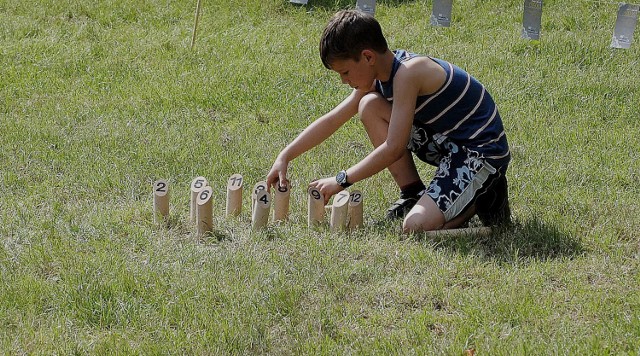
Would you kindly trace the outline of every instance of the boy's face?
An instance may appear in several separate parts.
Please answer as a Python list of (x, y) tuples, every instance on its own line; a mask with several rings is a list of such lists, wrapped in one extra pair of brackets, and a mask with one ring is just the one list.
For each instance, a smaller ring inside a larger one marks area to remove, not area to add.
[(363, 53), (358, 61), (351, 59), (337, 59), (331, 62), (331, 69), (339, 74), (343, 84), (347, 84), (355, 89), (369, 90), (373, 84), (375, 78), (371, 58)]

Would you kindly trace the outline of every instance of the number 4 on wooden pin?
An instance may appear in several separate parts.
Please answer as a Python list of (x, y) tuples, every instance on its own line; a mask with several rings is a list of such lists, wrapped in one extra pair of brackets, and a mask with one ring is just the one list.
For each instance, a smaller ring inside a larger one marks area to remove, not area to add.
[(252, 228), (255, 230), (266, 226), (268, 222), (269, 214), (271, 203), (271, 197), (269, 193), (266, 189), (257, 191), (255, 205), (252, 217)]

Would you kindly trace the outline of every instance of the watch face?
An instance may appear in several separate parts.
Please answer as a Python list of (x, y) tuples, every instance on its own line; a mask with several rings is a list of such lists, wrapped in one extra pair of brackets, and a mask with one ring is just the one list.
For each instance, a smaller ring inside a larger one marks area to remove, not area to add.
[(341, 171), (337, 174), (336, 179), (336, 180), (338, 184), (342, 184), (346, 183), (346, 173), (345, 171)]

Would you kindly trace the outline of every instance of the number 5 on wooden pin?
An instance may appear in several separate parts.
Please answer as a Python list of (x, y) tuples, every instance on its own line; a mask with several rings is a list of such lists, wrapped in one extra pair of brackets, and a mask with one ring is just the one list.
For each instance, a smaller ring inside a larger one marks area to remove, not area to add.
[(197, 235), (202, 236), (208, 232), (213, 231), (213, 221), (212, 198), (212, 189), (210, 186), (206, 186), (199, 192), (197, 198), (196, 202), (197, 206)]
[(197, 215), (197, 201), (198, 193), (204, 189), (208, 184), (207, 179), (201, 176), (199, 176), (192, 181), (190, 189), (191, 193), (190, 200), (190, 221), (195, 222)]
[(160, 219), (164, 220), (168, 219), (169, 213), (169, 188), (168, 184), (166, 180), (161, 179), (154, 182), (153, 187), (153, 200), (154, 222), (158, 223)]
[(320, 191), (314, 188), (309, 188), (308, 193), (308, 226), (310, 227), (318, 225), (322, 223), (324, 219), (325, 210), (324, 205), (324, 198)]
[(243, 179), (242, 175), (238, 174), (234, 174), (228, 179), (227, 190), (226, 212), (226, 216), (237, 216), (241, 213), (242, 203)]
[(252, 217), (252, 228), (255, 230), (263, 227), (267, 225), (268, 221), (270, 208), (271, 204), (271, 198), (269, 192), (265, 189), (259, 190), (256, 196), (256, 200), (254, 209)]

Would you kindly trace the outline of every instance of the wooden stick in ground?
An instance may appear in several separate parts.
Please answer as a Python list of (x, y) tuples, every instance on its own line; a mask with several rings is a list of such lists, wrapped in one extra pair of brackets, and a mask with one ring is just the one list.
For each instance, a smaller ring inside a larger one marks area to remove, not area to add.
[(251, 214), (253, 215), (257, 194), (262, 190), (266, 190), (267, 186), (266, 181), (260, 181), (254, 185), (251, 195)]
[(333, 199), (332, 209), (331, 210), (330, 227), (332, 231), (344, 230), (347, 226), (348, 202), (349, 202), (349, 191), (343, 190), (337, 194)]
[(193, 31), (191, 43), (191, 49), (193, 49), (195, 44), (197, 33), (197, 29), (199, 22), (200, 13), (201, 5), (201, 0), (198, 0), (197, 3), (196, 9), (195, 16)]
[(197, 202), (198, 193), (204, 189), (208, 184), (207, 179), (201, 176), (194, 178), (191, 184), (190, 189), (191, 194), (190, 197), (190, 221), (195, 223), (196, 219), (197, 209), (197, 205), (196, 200)]
[(424, 233), (428, 237), (455, 237), (465, 235), (471, 235), (481, 237), (485, 237), (491, 235), (492, 231), (493, 231), (491, 227), (475, 227), (471, 228), (449, 229), (428, 231)]
[(311, 188), (308, 191), (308, 226), (311, 227), (316, 226), (320, 224), (324, 221), (325, 210), (324, 203), (324, 197), (317, 189)]
[(210, 186), (206, 186), (204, 189), (199, 192), (197, 199), (197, 235), (202, 236), (209, 232), (213, 231), (213, 218), (212, 195), (212, 189)]
[(278, 183), (277, 187), (274, 193), (274, 206), (273, 221), (285, 221), (288, 219), (290, 202), (290, 185), (287, 183), (286, 185), (282, 186)]
[(349, 229), (354, 229), (363, 226), (363, 196), (361, 192), (357, 190), (350, 193), (349, 200), (348, 209), (349, 221), (348, 225)]
[(158, 223), (158, 222), (162, 221), (166, 222), (169, 216), (169, 188), (168, 184), (166, 180), (161, 179), (154, 182), (153, 187), (153, 202), (154, 222)]
[(271, 197), (268, 191), (265, 189), (259, 191), (256, 196), (256, 199), (252, 217), (252, 228), (255, 230), (265, 227), (267, 225), (268, 221), (271, 203)]
[(227, 190), (226, 213), (226, 217), (233, 216), (237, 216), (241, 213), (242, 207), (243, 178), (241, 174), (234, 174), (228, 179)]

